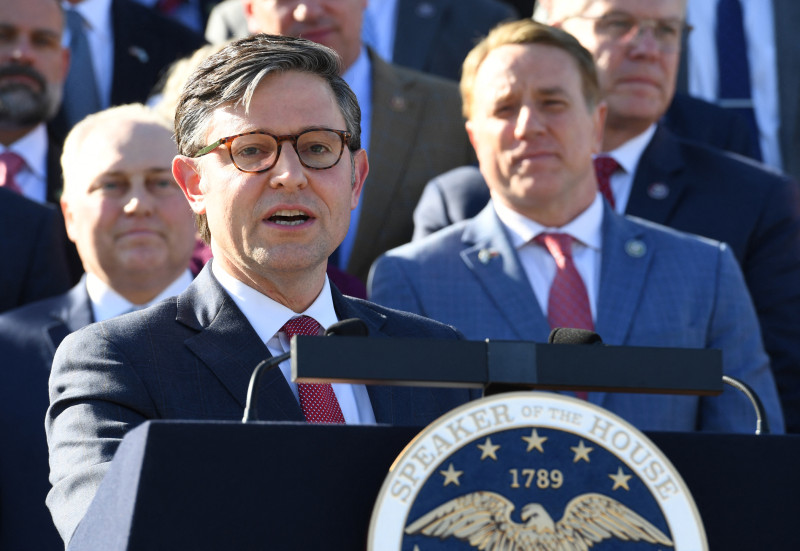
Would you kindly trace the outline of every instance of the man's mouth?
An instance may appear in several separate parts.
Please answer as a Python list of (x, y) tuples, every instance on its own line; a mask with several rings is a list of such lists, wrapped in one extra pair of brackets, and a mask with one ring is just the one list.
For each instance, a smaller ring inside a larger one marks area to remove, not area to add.
[(280, 225), (293, 226), (299, 225), (309, 220), (311, 216), (299, 210), (282, 210), (276, 212), (268, 218), (269, 221)]

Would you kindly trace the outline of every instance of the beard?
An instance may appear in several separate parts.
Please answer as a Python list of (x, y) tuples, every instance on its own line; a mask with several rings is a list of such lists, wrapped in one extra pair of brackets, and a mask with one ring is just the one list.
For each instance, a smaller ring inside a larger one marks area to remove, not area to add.
[[(62, 89), (60, 85), (48, 83), (42, 75), (29, 67), (21, 66), (6, 66), (0, 68), (0, 126), (9, 127), (30, 126), (49, 121), (54, 117), (61, 103)], [(29, 84), (21, 82), (3, 82), (5, 77), (21, 76), (27, 77), (35, 81), (38, 85), (36, 89)]]

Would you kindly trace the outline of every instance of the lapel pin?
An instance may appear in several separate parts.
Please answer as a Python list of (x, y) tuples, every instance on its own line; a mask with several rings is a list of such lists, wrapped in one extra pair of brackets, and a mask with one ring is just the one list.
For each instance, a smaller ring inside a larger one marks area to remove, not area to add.
[(434, 17), (436, 13), (436, 9), (434, 5), (429, 2), (423, 2), (418, 4), (415, 10), (416, 14), (421, 18), (427, 19)]
[(639, 258), (645, 255), (647, 248), (644, 242), (636, 239), (632, 239), (625, 244), (625, 250), (627, 254), (631, 257), (635, 258)]
[(149, 60), (149, 56), (147, 52), (142, 48), (134, 45), (129, 47), (128, 52), (131, 56), (135, 57), (140, 63), (147, 63)]
[(647, 190), (648, 196), (653, 199), (660, 200), (666, 199), (670, 192), (669, 186), (661, 182), (657, 182), (650, 185)]
[(401, 112), (407, 110), (407, 104), (405, 99), (402, 95), (394, 95), (391, 99), (390, 104), (392, 109), (397, 112)]
[(481, 249), (478, 254), (478, 260), (484, 265), (489, 263), (492, 259), (499, 256), (499, 252), (495, 250), (489, 249)]

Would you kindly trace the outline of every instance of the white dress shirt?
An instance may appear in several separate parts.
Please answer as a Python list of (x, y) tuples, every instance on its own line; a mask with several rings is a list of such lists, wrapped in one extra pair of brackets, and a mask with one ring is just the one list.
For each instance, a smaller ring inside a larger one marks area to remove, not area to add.
[[(264, 342), (273, 358), (290, 350), (290, 341), (281, 330), (282, 326), (293, 317), (304, 315), (314, 318), (324, 329), (339, 321), (334, 309), (329, 281), (326, 276), (322, 291), (308, 309), (301, 313), (297, 313), (246, 285), (229, 274), (217, 262), (212, 262), (212, 273), (239, 308), (260, 338)], [(370, 400), (365, 386), (340, 383), (331, 384), (347, 424), (375, 424), (375, 419)], [(280, 368), (299, 405), (299, 397), (296, 384), (292, 381), (290, 360), (280, 363)]]
[(193, 280), (192, 273), (188, 269), (183, 273), (152, 300), (143, 305), (135, 305), (120, 295), (94, 274), (86, 273), (86, 283), (95, 321), (103, 321), (131, 311), (145, 308), (170, 297), (175, 296), (183, 292)]
[(560, 228), (545, 227), (498, 202), (493, 203), (498, 216), (508, 232), (512, 245), (517, 251), (520, 261), (544, 315), (547, 316), (549, 292), (557, 271), (555, 260), (546, 248), (531, 241), (540, 234), (556, 232), (568, 234), (576, 240), (573, 244), (572, 255), (577, 270), (585, 284), (592, 312), (592, 319), (596, 320), (596, 308), (599, 285), (602, 254), (602, 235), (603, 201), (599, 191), (592, 204), (572, 221)]
[(47, 154), (49, 145), (47, 131), (44, 124), (40, 124), (29, 133), (7, 147), (0, 145), (0, 153), (11, 151), (21, 156), (25, 160), (25, 165), (16, 176), (15, 180), (23, 195), (28, 198), (39, 203), (45, 203), (47, 199)]
[[(755, 115), (759, 130), (759, 141), (764, 162), (778, 169), (783, 168), (778, 137), (780, 118), (778, 96), (778, 83), (773, 4), (771, 0), (739, 0), (742, 6), (745, 34), (747, 42), (752, 98), (755, 109)], [(687, 21), (694, 26), (688, 38), (688, 79), (689, 93), (714, 103), (718, 96), (718, 73), (715, 35), (716, 23), (716, 1), (703, 1), (693, 0), (687, 3)]]
[(641, 156), (651, 141), (656, 130), (655, 123), (642, 133), (613, 150), (602, 154), (611, 157), (620, 165), (621, 169), (612, 174), (609, 181), (615, 202), (615, 211), (620, 214), (624, 214), (631, 192), (634, 178)]

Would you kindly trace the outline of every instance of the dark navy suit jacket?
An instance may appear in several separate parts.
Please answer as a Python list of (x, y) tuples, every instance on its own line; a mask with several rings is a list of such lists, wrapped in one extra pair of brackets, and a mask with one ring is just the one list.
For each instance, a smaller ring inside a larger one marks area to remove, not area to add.
[[(61, 537), (68, 541), (88, 507), (122, 438), (131, 429), (149, 419), (184, 419), (241, 420), (252, 369), (269, 354), (269, 350), (235, 304), (212, 275), (208, 264), (184, 293), (144, 310), (90, 325), (65, 338), (55, 355), (50, 382), (50, 405), (46, 420), (53, 488), (46, 499)], [(473, 390), (372, 386), (367, 388), (377, 423), (424, 426), (451, 409), (479, 395)], [(332, 287), (334, 306), (339, 319), (359, 318), (365, 322), (372, 338), (423, 337), (454, 339), (463, 337), (453, 328), (430, 320), (343, 295)], [(280, 370), (270, 370), (262, 377), (258, 417), (263, 420), (304, 421), (302, 411)]]
[[(132, 0), (112, 0), (111, 15), (114, 45), (113, 71), (111, 91), (111, 105), (119, 105), (136, 102), (144, 103), (148, 99), (168, 68), (174, 61), (191, 54), (206, 43), (201, 34)], [(63, 140), (69, 130), (61, 110), (50, 125), (56, 139)]]
[[(626, 211), (630, 214), (684, 231), (712, 238), (729, 244), (739, 262), (757, 311), (765, 348), (768, 352), (782, 402), (788, 431), (800, 433), (800, 277), (800, 194), (797, 183), (743, 157), (725, 153), (680, 139), (660, 126), (640, 159)], [(438, 177), (428, 184), (415, 211), (415, 239), (450, 224), (476, 215), (490, 196), (477, 167), (461, 167)]]
[(0, 429), (0, 441), (6, 443), (0, 450), (0, 549), (7, 551), (20, 551), (32, 549), (46, 551), (63, 549), (63, 542), (56, 530), (45, 504), (45, 498), (50, 488), (48, 481), (48, 455), (44, 430), (44, 418), (48, 405), (48, 381), (53, 357), (58, 346), (66, 335), (92, 322), (92, 312), (85, 282), (81, 282), (66, 293), (27, 305), (0, 315)]
[(460, 80), (463, 60), (477, 42), (501, 21), (518, 19), (517, 11), (504, 2), (496, 0), (402, 0), (397, 3), (396, 36), (392, 57), (393, 63), (454, 80)]
[(66, 237), (60, 212), (50, 205), (41, 205), (6, 189), (0, 189), (0, 257), (2, 261), (0, 268), (0, 312), (7, 310), (66, 291), (71, 285), (70, 275), (67, 266), (65, 241)]

